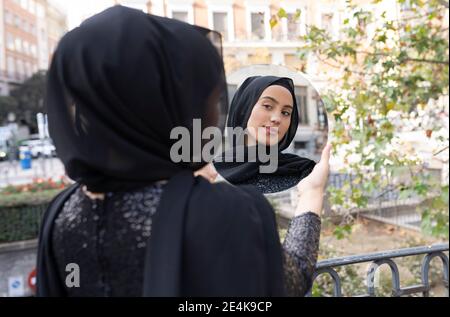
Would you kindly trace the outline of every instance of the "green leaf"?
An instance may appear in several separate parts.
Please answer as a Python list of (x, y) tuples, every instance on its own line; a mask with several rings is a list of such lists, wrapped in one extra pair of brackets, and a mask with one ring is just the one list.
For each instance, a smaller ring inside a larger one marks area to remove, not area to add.
[(378, 36), (377, 41), (384, 43), (386, 42), (387, 38), (386, 33), (381, 34), (383, 35)]
[(273, 16), (270, 20), (270, 28), (272, 29), (278, 24), (278, 20), (274, 17)]
[(287, 18), (288, 16), (286, 11), (284, 10), (286, 9), (280, 8), (277, 14), (278, 18)]
[(345, 224), (347, 225), (339, 226), (338, 226), (334, 229), (333, 234), (338, 240), (341, 240), (348, 236), (352, 231), (352, 226), (349, 224)]

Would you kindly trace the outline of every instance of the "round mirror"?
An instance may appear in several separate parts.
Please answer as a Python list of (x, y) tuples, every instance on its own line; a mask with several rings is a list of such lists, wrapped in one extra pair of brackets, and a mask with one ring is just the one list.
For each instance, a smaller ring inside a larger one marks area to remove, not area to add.
[(220, 155), (216, 157), (213, 163), (221, 179), (235, 185), (254, 185), (264, 194), (280, 192), (288, 189), (296, 185), (305, 177), (309, 175), (320, 158), (322, 150), (328, 140), (328, 122), (324, 104), (318, 92), (306, 75), (282, 66), (268, 65), (253, 65), (241, 69), (227, 76), (227, 80), (230, 104), (225, 134), (226, 143)]

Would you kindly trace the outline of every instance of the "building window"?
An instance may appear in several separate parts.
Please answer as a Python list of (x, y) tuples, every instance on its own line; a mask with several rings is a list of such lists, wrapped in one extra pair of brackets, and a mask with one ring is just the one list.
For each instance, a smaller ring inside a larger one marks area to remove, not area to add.
[(268, 50), (262, 49), (258, 50), (256, 50), (255, 54), (249, 54), (248, 57), (247, 63), (252, 64), (270, 64), (272, 60), (272, 54), (269, 53)]
[(302, 33), (302, 27), (301, 22), (302, 16), (298, 17), (296, 13), (287, 13), (286, 24), (286, 29), (287, 33), (286, 36), (288, 40), (297, 40)]
[(22, 47), (22, 41), (21, 39), (16, 37), (15, 40), (15, 49), (19, 52), (23, 52)]
[(307, 142), (305, 141), (294, 141), (294, 148), (295, 150), (299, 150), (306, 149), (307, 147)]
[(14, 22), (14, 18), (12, 13), (8, 11), (5, 11), (5, 17), (6, 23), (11, 24), (15, 23)]
[(209, 4), (208, 7), (208, 24), (209, 28), (221, 33), (222, 37), (224, 41), (234, 41), (234, 26), (233, 9), (232, 5)]
[(175, 19), (188, 23), (188, 12), (186, 11), (173, 11), (172, 14), (172, 18)]
[(28, 10), (28, 0), (21, 0), (20, 3), (21, 7), (24, 9)]
[(265, 16), (263, 12), (252, 12), (251, 15), (251, 35), (252, 39), (256, 39), (261, 40), (265, 38), (266, 37), (265, 28)]
[(303, 125), (307, 125), (309, 124), (308, 113), (308, 104), (307, 91), (307, 87), (296, 86), (295, 89), (296, 100), (298, 108), (299, 116), (299, 124)]
[(314, 96), (317, 101), (317, 110), (318, 122), (318, 126), (319, 130), (326, 131), (328, 126), (327, 114), (326, 113), (325, 105), (323, 101), (317, 93), (316, 91)]
[(267, 5), (248, 5), (246, 9), (246, 24), (248, 35), (251, 40), (270, 40), (272, 36), (270, 25), (270, 7)]
[(14, 17), (14, 23), (16, 27), (20, 28), (21, 26), (21, 21), (20, 16), (19, 18), (16, 14)]
[(19, 60), (17, 62), (17, 73), (20, 75), (24, 75), (24, 66), (23, 61)]
[(29, 0), (29, 11), (33, 14), (37, 13), (36, 12), (36, 2), (33, 0)]
[(15, 68), (15, 62), (13, 58), (9, 56), (8, 55), (7, 60), (8, 74), (10, 77), (14, 76), (16, 71)]
[(23, 41), (23, 49), (25, 54), (30, 55), (30, 46), (28, 42), (27, 41)]
[(192, 24), (194, 24), (194, 15), (193, 8), (192, 4), (171, 3), (171, 1), (168, 1), (167, 7), (168, 17)]
[(36, 4), (37, 8), (37, 16), (40, 18), (44, 18), (45, 14), (45, 10), (43, 5), (39, 4)]
[(8, 33), (7, 34), (7, 48), (10, 50), (14, 50), (15, 48), (14, 42), (14, 38), (12, 34)]
[(37, 55), (36, 45), (30, 45), (31, 52), (32, 56), (36, 57)]
[(306, 70), (306, 61), (300, 59), (300, 57), (296, 54), (285, 54), (284, 57), (284, 64), (289, 67), (295, 69), (299, 71), (305, 72)]
[(213, 12), (212, 17), (213, 15), (213, 23), (212, 28), (216, 31), (220, 32), (221, 33), (223, 38), (227, 41), (229, 40), (228, 23), (228, 13), (224, 12)]
[(333, 30), (333, 14), (331, 13), (323, 13), (321, 16), (321, 22), (322, 28), (330, 34), (332, 34)]

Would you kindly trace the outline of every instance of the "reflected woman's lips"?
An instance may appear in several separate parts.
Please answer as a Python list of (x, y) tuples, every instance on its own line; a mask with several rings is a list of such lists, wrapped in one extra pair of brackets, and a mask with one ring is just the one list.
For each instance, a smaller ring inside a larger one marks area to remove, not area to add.
[(277, 135), (278, 133), (278, 128), (269, 126), (265, 126), (266, 132), (266, 134), (271, 135)]

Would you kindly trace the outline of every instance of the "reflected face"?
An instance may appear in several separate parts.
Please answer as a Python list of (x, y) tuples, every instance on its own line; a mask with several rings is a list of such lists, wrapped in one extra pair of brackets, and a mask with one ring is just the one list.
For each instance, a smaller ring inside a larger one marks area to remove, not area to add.
[(290, 126), (293, 109), (293, 100), (291, 92), (285, 87), (277, 85), (273, 85), (266, 88), (257, 102), (254, 106), (251, 114), (247, 123), (247, 126), (249, 137), (247, 142), (249, 146), (258, 143), (262, 143), (268, 145), (274, 145), (280, 142), (286, 134)]

